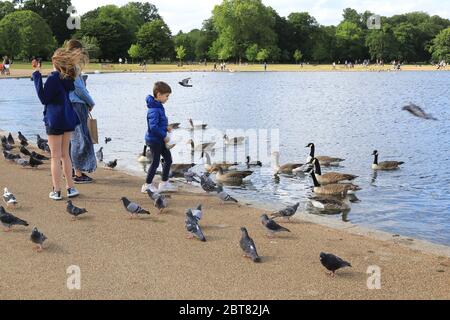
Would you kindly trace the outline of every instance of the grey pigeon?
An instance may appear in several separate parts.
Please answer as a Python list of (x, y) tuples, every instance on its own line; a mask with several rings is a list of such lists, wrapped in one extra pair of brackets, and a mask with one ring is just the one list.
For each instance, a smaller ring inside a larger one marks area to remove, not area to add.
[(48, 143), (48, 140), (46, 139), (41, 138), (39, 134), (35, 135), (37, 136), (37, 145), (45, 143)]
[(238, 203), (238, 200), (237, 200), (227, 193), (225, 192), (221, 186), (219, 186), (217, 192), (217, 196), (221, 199), (223, 203), (230, 202)]
[(201, 182), (199, 181), (195, 178), (199, 176), (196, 173), (191, 171), (188, 171), (184, 173), (184, 176), (186, 180), (186, 182), (190, 184), (194, 182), (199, 183)]
[(96, 152), (96, 156), (99, 162), (103, 162), (103, 156), (104, 158), (103, 151), (103, 147), (102, 147)]
[(403, 107), (402, 110), (408, 111), (408, 112), (417, 117), (422, 118), (428, 120), (438, 120), (432, 116), (433, 115), (428, 114), (420, 107), (412, 103), (411, 103), (408, 105)]
[(26, 137), (19, 131), (18, 132), (18, 137), (20, 141), (22, 146), (26, 146), (28, 145), (28, 141)]
[(206, 240), (205, 236), (204, 236), (196, 218), (194, 217), (191, 209), (189, 209), (186, 213), (186, 218), (185, 222), (186, 230), (194, 236), (196, 237), (203, 242), (206, 242)]
[(79, 216), (83, 214), (89, 212), (84, 208), (79, 208), (73, 205), (72, 201), (70, 200), (68, 200), (66, 209), (67, 213), (68, 213), (73, 216), (73, 220), (74, 220)]
[(37, 168), (41, 165), (43, 165), (43, 162), (37, 159), (35, 159), (32, 155), (29, 160), (29, 165), (33, 168)]
[(180, 85), (184, 87), (191, 87), (193, 86), (189, 84), (189, 80), (190, 82), (191, 78), (186, 78), (179, 82)]
[(19, 159), (22, 157), (18, 154), (13, 154), (5, 150), (3, 150), (3, 155), (6, 160), (13, 161), (17, 159)]
[(106, 164), (106, 167), (112, 169), (113, 169), (117, 166), (118, 162), (118, 160), (116, 159), (113, 161), (111, 161)]
[(261, 260), (259, 256), (258, 255), (256, 247), (254, 242), (252, 238), (248, 235), (248, 231), (245, 227), (241, 227), (242, 236), (240, 240), (240, 246), (243, 251), (244, 251), (245, 255), (245, 256), (250, 258), (255, 262), (260, 262)]
[(283, 232), (290, 232), (290, 230), (278, 224), (273, 220), (268, 217), (266, 213), (261, 216), (261, 220), (264, 227), (270, 232), (270, 236), (273, 236), (274, 233)]
[(19, 159), (14, 159), (14, 162), (18, 163), (16, 164), (23, 166), (21, 167), (26, 167), (30, 166), (29, 161), (28, 161), (24, 159), (18, 158)]
[(167, 199), (165, 195), (162, 195), (158, 193), (147, 190), (147, 193), (150, 198), (154, 201), (154, 205), (159, 211), (161, 214), (168, 206)]
[(7, 142), (11, 145), (14, 145), (15, 143), (14, 138), (13, 138), (11, 133), (10, 132), (7, 138)]
[(29, 225), (26, 221), (22, 220), (7, 212), (5, 210), (1, 205), (0, 207), (0, 222), (7, 228), (7, 232), (11, 231), (13, 226), (16, 225), (28, 226)]
[(3, 143), (2, 141), (2, 149), (5, 151), (10, 151), (16, 148), (15, 147), (15, 146), (12, 145), (8, 143)]
[(7, 137), (6, 136), (2, 136), (1, 135), (0, 140), (2, 144), (7, 144), (8, 142), (7, 141)]
[(275, 219), (276, 218), (282, 217), (287, 219), (288, 220), (296, 213), (300, 204), (301, 203), (296, 203), (295, 205), (286, 207), (286, 208), (279, 211), (275, 212), (271, 215), (271, 218)]
[(150, 212), (144, 209), (139, 205), (136, 203), (132, 202), (125, 197), (122, 197), (121, 200), (122, 201), (125, 208), (131, 215), (131, 217), (139, 215), (139, 214), (144, 215), (150, 215)]
[(196, 209), (193, 209), (191, 210), (193, 215), (197, 220), (198, 221), (200, 221), (202, 219), (203, 215), (202, 205), (200, 205), (202, 204), (198, 205)]
[(9, 192), (8, 188), (4, 187), (3, 199), (6, 204), (8, 206), (6, 207), (13, 206), (17, 205), (18, 202), (17, 202), (16, 198), (13, 193)]
[(34, 244), (37, 244), (37, 248), (39, 252), (42, 251), (44, 241), (47, 240), (47, 237), (42, 233), (35, 227), (34, 227), (31, 234), (30, 239)]
[(200, 183), (203, 190), (209, 193), (212, 192), (216, 192), (220, 189), (214, 181), (205, 173), (200, 178)]
[(327, 270), (331, 271), (330, 275), (334, 277), (337, 270), (344, 267), (352, 267), (350, 263), (345, 261), (342, 259), (332, 254), (329, 254), (321, 252), (320, 255), (320, 260), (322, 264)]
[(26, 146), (21, 146), (20, 151), (20, 152), (26, 156), (31, 156), (31, 152), (26, 148), (24, 147)]

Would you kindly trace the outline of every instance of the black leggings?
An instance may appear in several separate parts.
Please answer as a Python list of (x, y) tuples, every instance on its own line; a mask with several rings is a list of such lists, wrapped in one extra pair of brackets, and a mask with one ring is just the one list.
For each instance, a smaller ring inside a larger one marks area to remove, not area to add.
[(163, 168), (162, 181), (165, 182), (169, 180), (170, 169), (172, 164), (172, 158), (170, 150), (167, 149), (165, 143), (160, 143), (158, 144), (150, 144), (149, 146), (152, 152), (153, 156), (153, 160), (150, 168), (148, 171), (146, 182), (148, 184), (152, 183), (157, 170), (160, 164), (161, 156), (165, 162)]

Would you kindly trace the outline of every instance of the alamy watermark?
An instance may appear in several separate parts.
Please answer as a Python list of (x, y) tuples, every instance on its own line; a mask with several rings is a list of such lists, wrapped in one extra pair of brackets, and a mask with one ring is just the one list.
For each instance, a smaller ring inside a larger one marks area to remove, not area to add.
[(68, 289), (71, 290), (81, 290), (81, 270), (79, 266), (75, 265), (72, 265), (67, 268), (66, 273), (70, 276), (67, 278), (67, 282), (66, 284)]
[(367, 25), (368, 29), (377, 30), (377, 29), (381, 29), (381, 17), (378, 15), (373, 15), (369, 17), (367, 21)]
[(66, 13), (68, 13), (70, 15), (66, 22), (66, 25), (69, 30), (81, 29), (81, 16), (79, 15), (75, 6), (72, 5), (68, 7)]
[(378, 265), (373, 265), (368, 267), (366, 273), (370, 275), (369, 276), (367, 280), (367, 288), (370, 290), (380, 290), (381, 288), (381, 269)]

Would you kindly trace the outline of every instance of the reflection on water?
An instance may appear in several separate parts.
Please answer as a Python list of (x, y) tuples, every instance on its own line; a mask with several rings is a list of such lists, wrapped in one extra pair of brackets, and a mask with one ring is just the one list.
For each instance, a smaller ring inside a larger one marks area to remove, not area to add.
[[(119, 168), (145, 177), (146, 167), (136, 161), (143, 147), (146, 125), (145, 96), (151, 92), (153, 82), (160, 80), (168, 82), (173, 88), (173, 93), (166, 107), (170, 122), (181, 122), (181, 129), (175, 130), (173, 138), (177, 145), (173, 151), (174, 163), (199, 163), (194, 169), (201, 173), (204, 169), (200, 151), (192, 153), (188, 141), (191, 137), (196, 143), (216, 141), (215, 150), (210, 153), (213, 161), (244, 162), (247, 154), (257, 161), (252, 145), (224, 146), (223, 133), (231, 137), (253, 132), (257, 137), (258, 149), (265, 146), (269, 151), (262, 157), (263, 167), (251, 168), (255, 172), (243, 186), (227, 188), (234, 197), (248, 198), (279, 206), (301, 202), (301, 210), (316, 214), (307, 200), (312, 194), (312, 182), (309, 176), (274, 176), (269, 162), (271, 145), (279, 144), (281, 162), (305, 162), (309, 151), (304, 145), (314, 141), (317, 155), (328, 155), (346, 159), (341, 166), (331, 170), (359, 175), (355, 182), (363, 189), (357, 193), (360, 202), (351, 202), (351, 211), (327, 216), (392, 232), (426, 239), (450, 245), (450, 169), (449, 98), (450, 72), (355, 73), (236, 73), (231, 76), (221, 73), (172, 74), (116, 74), (90, 75), (87, 85), (97, 103), (93, 113), (98, 121), (100, 137), (110, 136), (113, 141), (104, 147), (105, 160), (119, 159)], [(37, 100), (32, 83), (28, 79), (16, 80), (1, 80), (2, 93), (0, 128), (10, 131), (21, 130), (25, 135), (43, 134), (42, 108)], [(379, 149), (380, 161), (391, 160), (406, 161), (401, 169), (393, 172), (371, 171), (372, 150)], [(410, 101), (422, 106), (441, 121), (422, 121), (400, 109)], [(208, 129), (193, 132), (189, 129), (189, 118), (208, 124)], [(179, 80), (192, 76), (194, 87), (185, 89), (177, 84)], [(279, 142), (272, 139), (278, 132)], [(245, 170), (245, 164), (238, 167)], [(260, 134), (259, 129), (267, 130)]]

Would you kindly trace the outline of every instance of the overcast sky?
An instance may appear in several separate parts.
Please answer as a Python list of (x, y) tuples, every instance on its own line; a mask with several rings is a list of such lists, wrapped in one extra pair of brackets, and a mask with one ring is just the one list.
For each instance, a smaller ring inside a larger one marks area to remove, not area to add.
[[(340, 0), (263, 0), (263, 4), (272, 6), (280, 15), (285, 16), (292, 12), (307, 11), (317, 19), (320, 24), (327, 25), (336, 25), (341, 21), (343, 9), (349, 7), (361, 12), (368, 10), (377, 14), (388, 16), (414, 11), (424, 11), (432, 15), (439, 15), (445, 18), (450, 18), (450, 7), (449, 0)], [(155, 4), (158, 8), (162, 16), (171, 29), (173, 33), (177, 33), (179, 30), (188, 31), (192, 29), (201, 27), (202, 21), (210, 17), (214, 5), (221, 3), (221, 0), (153, 0), (148, 2)], [(127, 0), (71, 0), (80, 13), (84, 13), (97, 7), (108, 4), (115, 4), (120, 6), (130, 1)]]

